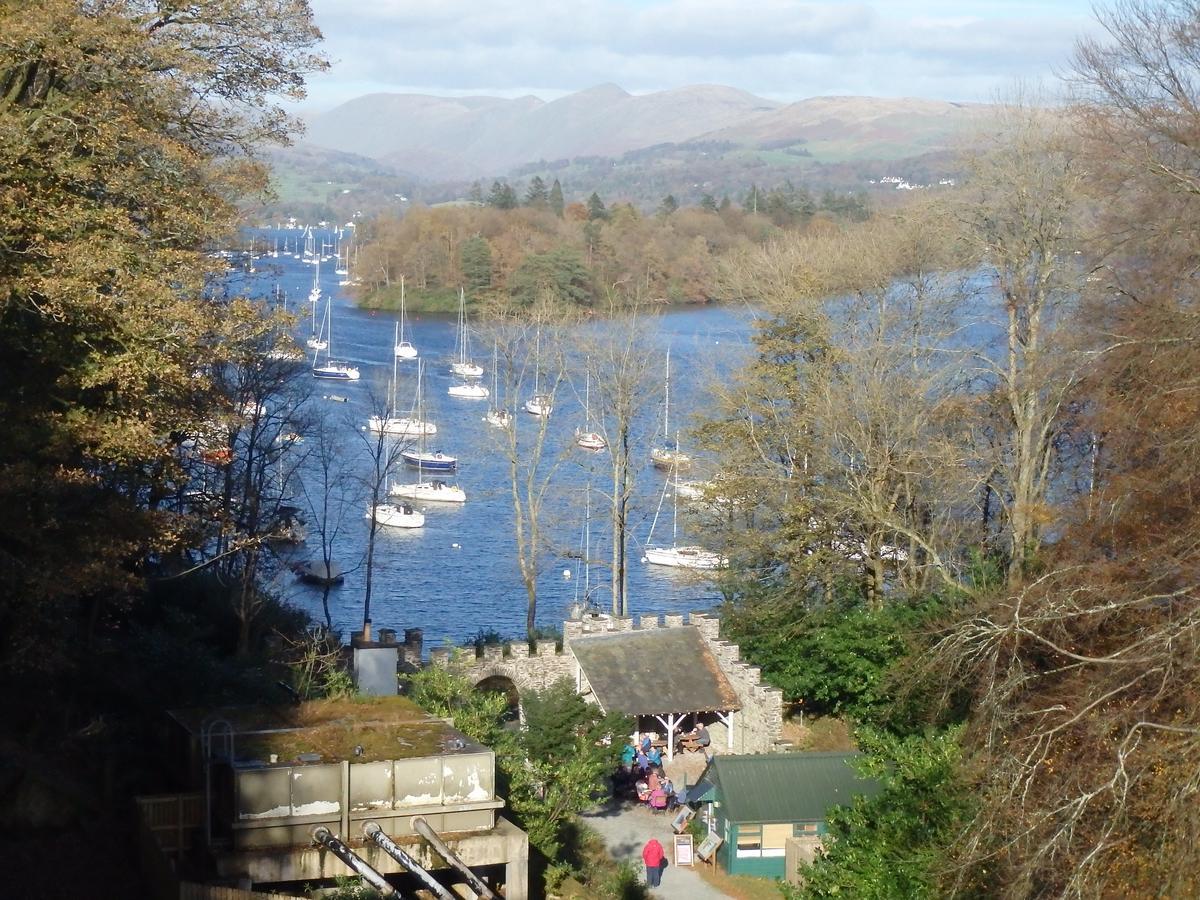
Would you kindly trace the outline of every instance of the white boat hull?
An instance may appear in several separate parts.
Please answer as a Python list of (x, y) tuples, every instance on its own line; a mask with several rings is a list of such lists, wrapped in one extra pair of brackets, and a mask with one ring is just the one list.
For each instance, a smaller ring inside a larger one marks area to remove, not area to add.
[(451, 386), (448, 390), (448, 394), (455, 397), (467, 399), (485, 399), (490, 396), (490, 392), (488, 388), (478, 384), (463, 384)]
[(483, 421), (489, 425), (500, 428), (508, 428), (512, 423), (512, 415), (506, 410), (490, 410), (485, 416)]
[(455, 362), (450, 367), (451, 373), (457, 376), (464, 377), (481, 377), (484, 373), (483, 368), (471, 362)]
[(644, 556), (645, 561), (652, 564), (678, 568), (710, 570), (725, 567), (729, 561), (717, 553), (695, 546), (684, 546), (686, 547), (646, 548)]
[(330, 364), (325, 366), (313, 366), (312, 373), (314, 377), (335, 380), (358, 381), (362, 375), (357, 367), (345, 365)]
[(536, 396), (525, 402), (524, 407), (525, 411), (530, 414), (545, 417), (551, 414), (553, 407), (546, 397)]
[(371, 416), (368, 421), (368, 429), (375, 433), (384, 433), (399, 436), (428, 436), (436, 434), (438, 430), (436, 424), (415, 419), (405, 418), (390, 418), (386, 419), (376, 416)]
[(465, 491), (460, 487), (436, 480), (409, 484), (393, 484), (390, 489), (390, 495), (423, 502), (463, 503), (466, 499)]
[(651, 451), (651, 462), (658, 469), (671, 470), (684, 468), (691, 465), (691, 458), (681, 451), (664, 448), (656, 448)]
[(593, 432), (581, 432), (577, 431), (575, 440), (577, 445), (581, 448), (597, 452), (606, 449), (607, 445), (603, 437), (597, 433)]
[(394, 349), (394, 353), (397, 358), (404, 359), (413, 359), (418, 358), (419, 354), (416, 348), (411, 343), (404, 341), (395, 345)]
[[(409, 507), (397, 506), (390, 504), (382, 504), (374, 508), (374, 519), (381, 526), (404, 528), (415, 528), (422, 527), (425, 522), (424, 514)], [(371, 511), (367, 510), (367, 518), (371, 518)]]

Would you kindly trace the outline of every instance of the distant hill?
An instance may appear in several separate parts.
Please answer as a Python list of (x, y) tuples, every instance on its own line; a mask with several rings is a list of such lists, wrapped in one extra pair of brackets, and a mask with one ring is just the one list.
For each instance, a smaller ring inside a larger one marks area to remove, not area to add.
[(485, 97), (445, 98), (407, 94), (377, 94), (360, 97), (309, 120), (307, 143), (370, 157), (430, 179), (472, 178), (500, 174), (525, 163), (581, 156), (612, 156), (657, 144), (686, 141), (711, 131), (733, 127), (757, 114), (777, 109), (780, 104), (732, 88), (717, 86), (695, 86), (634, 97), (615, 85), (603, 85), (547, 102), (530, 96), (511, 100)]
[(948, 149), (959, 135), (988, 114), (988, 106), (925, 100), (857, 97), (820, 97), (785, 105), (725, 86), (699, 85), (642, 95), (633, 95), (609, 83), (547, 102), (530, 96), (513, 99), (486, 97), (447, 98), (412, 94), (374, 94), (358, 98), (310, 119), (307, 143), (378, 160), (390, 168), (437, 181), (495, 177), (540, 161), (559, 162), (591, 157), (617, 157), (655, 146), (713, 142), (746, 151), (792, 151), (792, 156), (833, 163), (868, 159), (895, 160)]

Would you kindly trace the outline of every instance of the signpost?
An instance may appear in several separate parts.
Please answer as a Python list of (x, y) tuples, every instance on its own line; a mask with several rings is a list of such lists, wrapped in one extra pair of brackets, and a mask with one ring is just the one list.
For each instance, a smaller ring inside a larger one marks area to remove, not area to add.
[(674, 849), (675, 865), (693, 867), (693, 840), (692, 836), (689, 832), (688, 834), (676, 834), (674, 837)]
[(697, 857), (706, 862), (710, 862), (718, 847), (723, 843), (723, 839), (720, 835), (710, 832), (696, 849), (695, 854)]

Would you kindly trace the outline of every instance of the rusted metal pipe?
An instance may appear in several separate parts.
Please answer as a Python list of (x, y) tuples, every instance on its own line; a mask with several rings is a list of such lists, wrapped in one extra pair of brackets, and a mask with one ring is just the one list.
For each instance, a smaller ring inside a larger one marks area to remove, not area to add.
[(442, 900), (459, 900), (450, 891), (439, 882), (409, 854), (392, 841), (376, 822), (368, 822), (363, 825), (363, 833), (393, 859), (415, 876), (430, 890)]
[(324, 826), (318, 826), (312, 830), (312, 836), (315, 841), (329, 850), (373, 887), (380, 892), (384, 900), (401, 900), (400, 894), (389, 884), (383, 876), (353, 852)]
[(462, 875), (476, 892), (487, 900), (500, 900), (497, 896), (449, 847), (423, 818), (419, 816), (412, 820), (413, 827), (433, 848), (440, 855), (456, 870)]

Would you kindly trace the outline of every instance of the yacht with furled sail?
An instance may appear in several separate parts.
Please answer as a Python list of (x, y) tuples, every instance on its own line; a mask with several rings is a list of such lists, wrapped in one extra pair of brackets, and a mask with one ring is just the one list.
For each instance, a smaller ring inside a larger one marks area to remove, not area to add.
[[(722, 568), (728, 565), (728, 560), (720, 554), (697, 545), (678, 546), (678, 479), (668, 479), (665, 484), (647, 539), (643, 557), (644, 562), (668, 567), (707, 570)], [(656, 546), (652, 544), (653, 533), (668, 489), (672, 492), (673, 529), (671, 546)]]
[(670, 398), (670, 348), (668, 347), (666, 358), (666, 371), (664, 397), (664, 446), (652, 448), (650, 455), (652, 464), (657, 468), (667, 470), (676, 471), (691, 464), (691, 457), (679, 449), (678, 437), (673, 444), (670, 440), (669, 420)]
[(535, 337), (535, 376), (534, 395), (522, 405), (527, 413), (547, 418), (552, 412), (553, 408), (553, 397), (541, 393), (540, 388), (540, 330)]
[[(419, 435), (420, 440), (417, 447), (407, 447), (401, 450), (400, 456), (404, 463), (421, 471), (447, 472), (457, 470), (457, 458), (438, 451), (429, 452), (425, 448), (425, 435)], [(419, 360), (418, 365), (418, 384), (416, 406), (416, 415), (419, 420), (422, 416), (423, 404), (422, 377), (423, 365)]]
[[(512, 423), (512, 414), (505, 408), (499, 408), (492, 404), (482, 420), (487, 424), (499, 428), (508, 428)], [(493, 351), (493, 382), (491, 393), (492, 399), (498, 399), (499, 395), (498, 388), (498, 353), (496, 341), (494, 342)]]
[(456, 358), (450, 368), (451, 373), (457, 376), (468, 378), (481, 378), (485, 371), (471, 360), (469, 346), (469, 331), (465, 311), (465, 290), (460, 287), (460, 305), (458, 327), (456, 342)]
[(603, 436), (596, 431), (592, 429), (590, 415), (590, 367), (586, 373), (585, 390), (585, 422), (583, 428), (576, 428), (575, 435), (575, 442), (581, 448), (597, 452), (605, 449), (607, 444)]
[[(356, 381), (360, 379), (361, 375), (359, 368), (349, 363), (332, 359), (330, 355), (330, 348), (332, 343), (331, 326), (331, 300), (327, 300), (324, 322), (325, 347), (314, 350), (312, 373), (314, 377), (329, 380)], [(320, 363), (320, 353), (325, 350), (325, 363)]]
[[(372, 432), (404, 437), (411, 436), (423, 437), (437, 433), (437, 426), (433, 423), (422, 419), (419, 412), (420, 405), (419, 400), (421, 392), (421, 369), (419, 365), (417, 383), (417, 394), (413, 404), (419, 409), (416, 415), (405, 417), (390, 415), (374, 415), (369, 418), (367, 427)], [(388, 413), (396, 412), (397, 357), (393, 354), (393, 374), (389, 385), (390, 397)], [(399, 322), (395, 332), (399, 335)]]
[(405, 338), (406, 313), (405, 286), (404, 276), (402, 275), (399, 319), (396, 337), (394, 345), (394, 355), (401, 359), (415, 359), (420, 354), (413, 344)]

